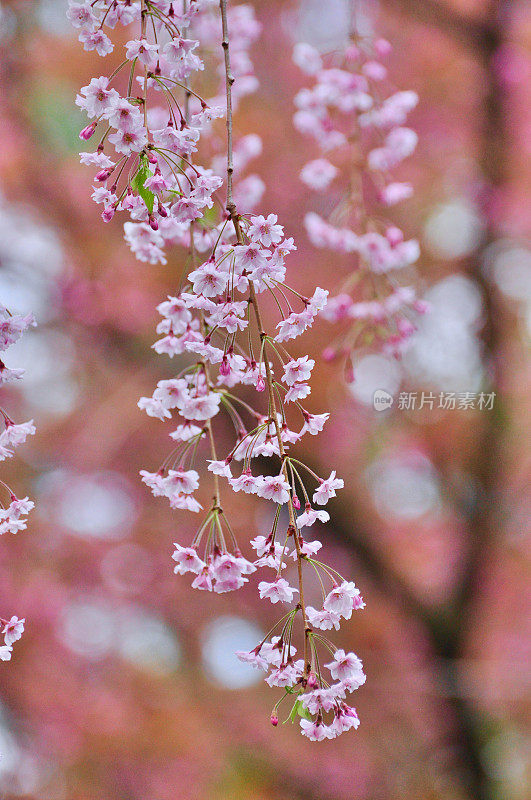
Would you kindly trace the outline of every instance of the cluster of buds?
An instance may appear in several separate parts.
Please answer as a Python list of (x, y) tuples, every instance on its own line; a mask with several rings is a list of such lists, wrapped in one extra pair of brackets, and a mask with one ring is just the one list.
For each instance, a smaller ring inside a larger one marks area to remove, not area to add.
[(325, 359), (345, 358), (349, 374), (351, 353), (360, 350), (381, 350), (399, 357), (415, 330), (415, 315), (426, 311), (426, 304), (418, 299), (413, 286), (399, 286), (395, 277), (398, 270), (413, 265), (419, 258), (419, 245), (415, 239), (406, 240), (402, 231), (385, 219), (386, 209), (412, 196), (411, 184), (394, 180), (390, 172), (414, 152), (418, 135), (405, 125), (408, 114), (417, 105), (418, 97), (414, 91), (386, 92), (387, 69), (382, 62), (392, 49), (386, 40), (360, 36), (354, 29), (344, 49), (323, 55), (307, 43), (298, 43), (294, 48), (293, 60), (313, 82), (310, 88), (303, 88), (295, 97), (294, 127), (315, 140), (322, 156), (304, 165), (300, 179), (315, 192), (325, 190), (334, 182), (344, 182), (341, 200), (326, 219), (311, 211), (305, 216), (305, 227), (313, 246), (351, 255), (351, 270), (321, 315), (331, 323), (343, 322), (342, 330), (335, 343), (324, 350)]
[[(319, 434), (330, 415), (310, 413), (301, 402), (310, 394), (310, 376), (316, 361), (307, 355), (294, 359), (284, 343), (302, 335), (326, 306), (328, 292), (318, 287), (306, 297), (286, 282), (286, 261), (296, 246), (273, 213), (252, 215), (264, 185), (257, 176), (248, 176), (233, 188), (233, 179), (259, 150), (259, 137), (247, 136), (233, 147), (233, 99), (257, 88), (248, 51), (260, 29), (247, 5), (227, 9), (227, 0), (220, 0), (218, 11), (210, 0), (196, 1), (141, 0), (125, 19), (141, 28), (127, 44), (128, 94), (122, 98), (111, 84), (124, 64), (109, 78), (93, 79), (77, 100), (94, 121), (81, 134), (88, 139), (103, 120), (105, 131), (95, 153), (83, 154), (82, 159), (101, 168), (94, 197), (104, 205), (104, 220), (120, 209), (130, 212), (124, 236), (140, 261), (166, 263), (168, 246), (176, 243), (188, 249), (187, 265), (179, 290), (157, 306), (161, 316), (154, 351), (178, 362), (175, 377), (159, 381), (151, 397), (140, 398), (139, 405), (150, 417), (173, 421), (173, 449), (156, 472), (141, 471), (142, 479), (156, 496), (165, 497), (173, 507), (202, 515), (196, 532), (190, 544), (175, 543), (176, 574), (191, 573), (193, 588), (220, 593), (237, 590), (259, 569), (273, 570), (271, 579), (258, 582), (260, 598), (292, 606), (270, 630), (280, 634), (241, 658), (260, 667), (276, 667), (266, 682), (285, 691), (271, 714), (274, 725), (281, 700), (292, 699), (291, 719), (300, 716), (302, 733), (314, 740), (329, 738), (358, 725), (356, 712), (344, 703), (345, 695), (365, 681), (360, 660), (338, 648), (319, 632), (334, 627), (364, 605), (356, 587), (319, 559), (320, 541), (306, 541), (302, 530), (330, 518), (323, 507), (344, 484), (333, 472), (326, 479), (317, 475), (293, 453), (302, 436)], [(251, 543), (257, 557), (252, 561), (242, 555), (222, 497), (223, 481), (230, 491), (252, 494), (273, 505), (273, 522), (267, 536), (257, 535)], [(110, 50), (102, 31), (117, 3), (95, 0), (86, 19), (74, 3), (69, 14), (82, 29), (81, 41), (104, 54)], [(195, 164), (194, 155), (222, 115), (227, 125), (226, 202), (219, 201), (218, 192), (223, 183), (219, 154), (209, 168)], [(214, 33), (223, 62), (225, 98), (207, 102), (201, 95), (201, 79)], [(307, 571), (317, 571), (324, 592), (320, 610), (305, 604), (304, 579)], [(219, 453), (217, 419), (224, 414), (235, 433), (229, 452)], [(196, 468), (204, 444), (206, 449), (210, 488), (201, 496), (200, 475)], [(275, 327), (265, 324), (262, 296), (274, 297), (278, 318)], [(297, 566), (298, 586), (292, 587), (286, 577), (289, 561)], [(321, 669), (320, 649), (333, 654), (327, 666), (332, 685)], [(302, 659), (294, 661), (294, 635), (302, 639)], [(105, 151), (107, 141), (123, 157), (117, 164)], [(132, 97), (134, 81), (140, 86), (142, 97)], [(328, 725), (323, 720), (326, 713), (334, 716)], [(151, 105), (162, 99), (166, 108)]]
[[(0, 535), (7, 533), (15, 534), (27, 528), (27, 515), (35, 505), (28, 497), (19, 499), (12, 490), (4, 481), (0, 481), (3, 493), (8, 497), (7, 505), (0, 501)], [(14, 449), (25, 441), (28, 435), (32, 435), (36, 432), (32, 420), (18, 424), (11, 419), (4, 409), (0, 407), (4, 428), (0, 434), (0, 462), (14, 455)], [(24, 316), (13, 314), (0, 303), (0, 350), (2, 354), (12, 345), (17, 342), (25, 331), (36, 324), (34, 317), (30, 314)], [(0, 660), (7, 661), (11, 659), (13, 643), (19, 639), (23, 633), (25, 620), (13, 616), (10, 620), (0, 617), (0, 628), (4, 637), (4, 644), (0, 646)], [(6, 366), (2, 356), (0, 363), (0, 388), (21, 379), (24, 373), (22, 369), (13, 369)]]

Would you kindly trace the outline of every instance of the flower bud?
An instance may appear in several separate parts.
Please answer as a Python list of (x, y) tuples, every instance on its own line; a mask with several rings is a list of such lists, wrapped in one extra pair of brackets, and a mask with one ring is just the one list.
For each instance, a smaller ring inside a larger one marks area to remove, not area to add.
[(93, 122), (88, 126), (81, 130), (79, 134), (79, 138), (87, 141), (91, 138), (95, 131), (97, 123)]
[(381, 38), (374, 41), (374, 49), (378, 56), (382, 57), (387, 55), (391, 52), (392, 48), (391, 44), (386, 40)]
[(266, 386), (264, 378), (260, 375), (261, 376), (258, 376), (256, 387), (257, 391), (261, 392), (265, 390), (265, 386)]
[(352, 362), (349, 357), (345, 363), (345, 381), (348, 383), (353, 383), (355, 380), (354, 368)]
[(318, 683), (317, 678), (314, 672), (310, 672), (308, 676), (307, 683), (308, 688), (313, 689), (317, 687)]
[(277, 716), (274, 714), (272, 714), (270, 720), (271, 724), (275, 727), (277, 726), (279, 721)]
[(395, 247), (402, 242), (404, 238), (403, 233), (398, 227), (392, 226), (386, 229), (386, 237), (391, 247)]
[(98, 182), (103, 182), (107, 180), (110, 175), (112, 170), (108, 168), (107, 169), (103, 169), (96, 174), (94, 179)]
[(325, 362), (329, 362), (333, 361), (336, 357), (337, 353), (335, 349), (331, 347), (326, 347), (322, 352), (322, 357)]

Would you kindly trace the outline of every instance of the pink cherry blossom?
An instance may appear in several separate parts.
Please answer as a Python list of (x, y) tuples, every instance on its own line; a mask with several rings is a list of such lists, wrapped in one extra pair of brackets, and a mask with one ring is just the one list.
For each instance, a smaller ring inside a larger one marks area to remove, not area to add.
[(272, 500), (277, 503), (282, 504), (288, 502), (289, 498), (290, 486), (281, 473), (281, 475), (274, 476), (266, 476), (258, 487), (257, 494), (261, 497), (268, 500)]
[(299, 591), (298, 590), (289, 586), (288, 582), (283, 578), (279, 578), (279, 579), (271, 583), (263, 581), (258, 584), (258, 588), (261, 599), (267, 598), (274, 604), (281, 602), (291, 602), (293, 598), (293, 594)]
[(324, 665), (331, 671), (332, 679), (344, 682), (348, 682), (350, 686), (354, 683), (361, 685), (365, 682), (366, 678), (363, 672), (362, 661), (353, 653), (347, 653), (342, 649), (337, 649), (334, 654), (334, 661)]
[(313, 501), (320, 505), (325, 505), (329, 499), (336, 496), (336, 489), (340, 489), (344, 487), (344, 481), (335, 477), (336, 472), (332, 471), (328, 479), (322, 481), (315, 491), (313, 497)]
[(181, 575), (190, 572), (197, 574), (199, 574), (206, 565), (198, 556), (196, 550), (190, 547), (183, 547), (176, 543), (174, 543), (175, 549), (172, 558), (177, 562), (173, 572)]
[(7, 647), (12, 647), (13, 644), (20, 639), (24, 631), (25, 618), (20, 619), (13, 615), (10, 620), (6, 622), (2, 632), (4, 636), (4, 642)]

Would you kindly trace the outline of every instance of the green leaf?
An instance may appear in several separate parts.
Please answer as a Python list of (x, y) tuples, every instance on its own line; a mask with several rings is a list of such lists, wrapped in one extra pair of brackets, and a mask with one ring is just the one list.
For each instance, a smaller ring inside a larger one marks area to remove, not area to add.
[(303, 706), (301, 700), (297, 699), (294, 704), (287, 719), (286, 718), (285, 722), (290, 721), (294, 724), (297, 715), (303, 718), (311, 720), (312, 717), (308, 710)]
[(145, 187), (145, 182), (151, 175), (146, 157), (142, 157), (140, 163), (139, 169), (131, 181), (131, 185), (133, 190), (137, 191), (140, 196), (143, 200), (150, 214), (153, 212), (154, 202), (154, 195), (150, 190)]
[(307, 708), (306, 708), (302, 705), (301, 701), (297, 701), (297, 705), (298, 707), (297, 709), (299, 716), (303, 718), (311, 721), (313, 719), (311, 714), (310, 713)]
[(297, 708), (299, 704), (299, 703), (298, 699), (294, 704), (288, 717), (286, 721), (287, 722), (288, 720), (293, 723), (294, 722), (297, 715)]

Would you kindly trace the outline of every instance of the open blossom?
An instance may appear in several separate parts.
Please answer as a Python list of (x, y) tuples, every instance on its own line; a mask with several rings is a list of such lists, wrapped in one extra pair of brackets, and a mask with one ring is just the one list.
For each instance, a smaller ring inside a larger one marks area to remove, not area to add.
[(334, 719), (330, 726), (331, 732), (336, 736), (353, 728), (355, 729), (359, 727), (360, 722), (355, 709), (354, 709), (343, 703), (335, 714)]
[(337, 472), (332, 471), (328, 479), (321, 481), (318, 487), (313, 494), (313, 501), (320, 505), (325, 505), (329, 499), (336, 496), (336, 490), (344, 487), (344, 481), (335, 477)]
[(297, 525), (299, 528), (312, 526), (317, 520), (323, 523), (329, 522), (330, 516), (327, 511), (313, 509), (309, 504), (307, 504), (304, 512), (297, 517)]
[(16, 342), (28, 328), (37, 325), (33, 314), (28, 314), (24, 316), (18, 315), (10, 315), (5, 308), (0, 303), (0, 351), (6, 350), (10, 346)]
[(347, 683), (350, 685), (356, 683), (361, 686), (366, 680), (363, 670), (362, 663), (358, 657), (353, 653), (347, 653), (342, 649), (336, 649), (333, 662), (324, 665), (329, 669), (333, 679)]
[(119, 99), (119, 95), (115, 88), (109, 88), (109, 80), (105, 75), (98, 78), (92, 78), (89, 84), (81, 89), (76, 98), (76, 104), (85, 111), (89, 118), (93, 118), (106, 113), (115, 107), (116, 103)]
[(314, 721), (303, 719), (301, 719), (300, 723), (302, 734), (312, 741), (321, 741), (327, 738), (331, 738), (328, 727), (321, 721)]
[(282, 378), (289, 386), (293, 386), (296, 383), (304, 382), (310, 380), (311, 372), (315, 364), (315, 361), (307, 356), (302, 357), (288, 362), (284, 367), (284, 374)]
[(196, 550), (190, 547), (183, 547), (176, 543), (175, 544), (175, 550), (172, 557), (176, 562), (176, 565), (174, 569), (175, 572), (182, 575), (189, 571), (197, 574), (207, 565), (198, 557)]
[(2, 630), (2, 634), (4, 635), (4, 643), (10, 648), (14, 643), (20, 639), (24, 631), (25, 618), (20, 619), (13, 615), (10, 620), (6, 622), (6, 623)]
[(263, 581), (259, 583), (258, 588), (261, 599), (266, 598), (270, 600), (273, 604), (280, 602), (291, 602), (293, 598), (293, 594), (298, 591), (298, 590), (289, 586), (288, 582), (285, 579), (281, 578), (276, 581), (271, 583)]
[(324, 609), (328, 611), (350, 619), (353, 610), (363, 608), (364, 604), (359, 592), (354, 583), (350, 582), (345, 582), (335, 587), (326, 597), (323, 604)]
[(236, 651), (236, 655), (241, 662), (249, 664), (255, 668), (262, 669), (266, 672), (269, 668), (269, 664), (260, 654), (260, 652), (256, 652), (256, 650), (250, 652), (242, 651)]
[(1, 645), (0, 648), (0, 661), (9, 661), (11, 658), (12, 653), (13, 649), (11, 646), (5, 645)]
[(282, 475), (276, 476), (268, 476), (264, 478), (257, 490), (257, 494), (267, 500), (272, 500), (277, 503), (282, 504), (288, 502), (289, 498), (290, 486)]
[(175, 492), (181, 492), (187, 494), (194, 492), (199, 487), (199, 476), (196, 470), (191, 470), (185, 471), (181, 469), (177, 470), (170, 469), (167, 476), (164, 480), (164, 489), (166, 494), (170, 496)]
[[(309, 542), (303, 540), (299, 542), (300, 544), (300, 550), (302, 554), (306, 556), (311, 557), (315, 556), (322, 547), (322, 543), (320, 541), (316, 540)], [(295, 549), (292, 553), (292, 556), (296, 561), (297, 557), (297, 552)]]
[(333, 628), (339, 631), (341, 618), (340, 614), (325, 609), (317, 610), (311, 606), (307, 606), (306, 611), (307, 611), (308, 619), (311, 625), (322, 630), (329, 630)]
[(323, 190), (327, 188), (338, 172), (337, 168), (326, 159), (317, 159), (308, 163), (302, 168), (300, 176), (302, 181), (309, 187), (316, 190)]
[(34, 503), (27, 498), (19, 499), (12, 495), (10, 505), (6, 508), (0, 509), (0, 535), (7, 533), (15, 534), (27, 528), (27, 521), (24, 517), (33, 509)]
[(229, 482), (235, 492), (242, 491), (249, 494), (256, 494), (261, 486), (263, 485), (264, 480), (263, 476), (253, 476), (249, 471), (245, 471), (237, 478), (231, 478)]
[(268, 685), (272, 687), (276, 686), (279, 687), (293, 686), (302, 675), (303, 662), (299, 660), (296, 664), (291, 664), (281, 665), (266, 678)]
[(283, 227), (277, 223), (277, 215), (273, 214), (269, 214), (267, 218), (260, 216), (251, 217), (251, 223), (248, 230), (248, 235), (251, 239), (259, 242), (265, 247), (269, 247), (273, 244), (277, 244), (282, 240), (283, 232)]

